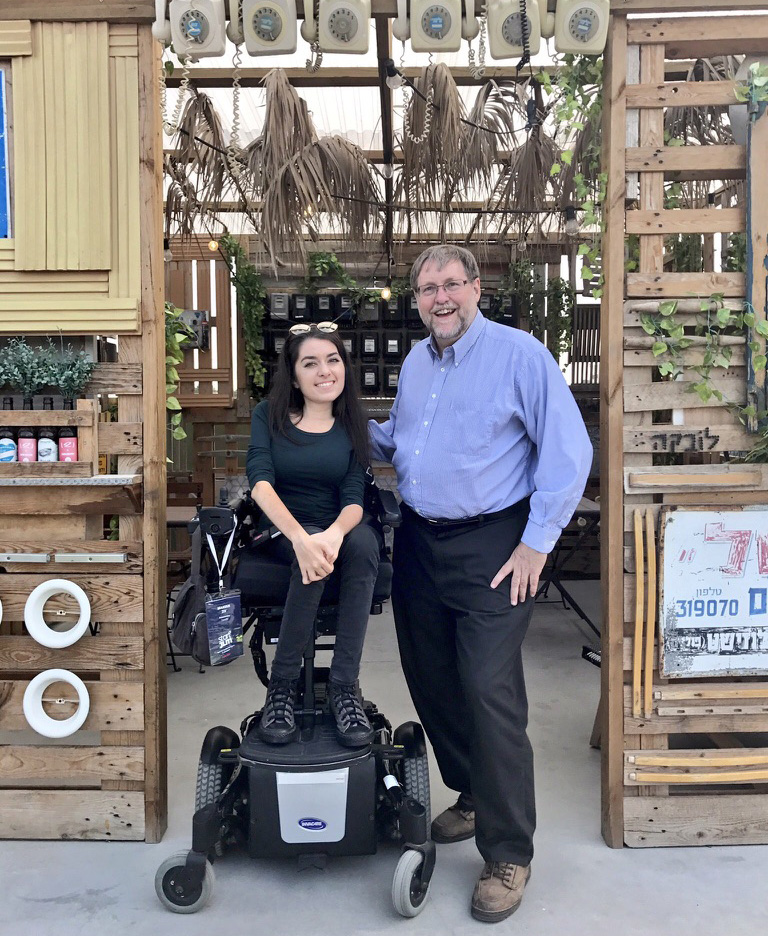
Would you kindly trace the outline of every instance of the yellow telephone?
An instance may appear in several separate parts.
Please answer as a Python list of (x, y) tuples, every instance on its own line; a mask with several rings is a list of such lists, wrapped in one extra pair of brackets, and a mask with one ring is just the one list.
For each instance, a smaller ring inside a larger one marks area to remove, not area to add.
[(557, 0), (555, 16), (555, 46), (558, 52), (579, 54), (600, 55), (604, 51), (607, 36), (610, 6), (610, 0)]
[(222, 55), (226, 48), (226, 14), (224, 0), (171, 0), (169, 9), (170, 31), (175, 53), (181, 57), (187, 57), (194, 61), (203, 57), (213, 57)]
[(487, 27), (490, 55), (495, 60), (521, 56), (525, 52), (522, 28), (524, 7), (527, 26), (528, 51), (531, 56), (539, 53), (542, 34), (542, 8), (546, 17), (546, 0), (525, 0), (525, 4), (520, 0), (488, 0), (487, 11)]

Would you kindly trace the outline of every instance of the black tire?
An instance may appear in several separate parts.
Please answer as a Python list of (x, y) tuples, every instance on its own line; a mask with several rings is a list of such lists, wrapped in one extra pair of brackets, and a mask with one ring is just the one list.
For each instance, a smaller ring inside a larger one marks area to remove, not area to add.
[(185, 867), (188, 852), (179, 852), (168, 857), (160, 866), (155, 876), (155, 889), (160, 902), (169, 910), (176, 913), (187, 914), (195, 913), (204, 907), (209, 901), (213, 891), (215, 880), (213, 868), (210, 862), (206, 861), (205, 875), (201, 885), (191, 890), (186, 890), (180, 882), (180, 875)]
[[(195, 812), (214, 803), (219, 799), (233, 772), (231, 767), (226, 768), (215, 760), (222, 749), (228, 746), (233, 746), (232, 737), (236, 738), (233, 733), (228, 737), (213, 736), (215, 731), (221, 733), (222, 729), (212, 729), (205, 740), (198, 765), (195, 796)], [(224, 852), (223, 840), (218, 839), (214, 847), (214, 852), (217, 857), (221, 857)]]
[(403, 786), (406, 796), (413, 798), (424, 807), (426, 816), (426, 824), (428, 831), (431, 824), (431, 805), (428, 762), (426, 753), (413, 756), (407, 756), (402, 760), (403, 776)]

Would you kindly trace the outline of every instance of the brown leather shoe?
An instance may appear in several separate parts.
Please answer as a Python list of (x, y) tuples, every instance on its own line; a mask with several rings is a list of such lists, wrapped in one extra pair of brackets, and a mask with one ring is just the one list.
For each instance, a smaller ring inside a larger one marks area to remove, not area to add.
[(464, 797), (460, 796), (456, 803), (444, 811), (433, 820), (431, 827), (431, 838), (436, 843), (445, 844), (462, 841), (473, 837), (475, 833), (475, 812), (473, 807), (466, 801)]
[(516, 911), (522, 902), (524, 891), (531, 872), (530, 866), (524, 867), (508, 862), (486, 862), (472, 897), (471, 914), (475, 919), (490, 923), (504, 920)]

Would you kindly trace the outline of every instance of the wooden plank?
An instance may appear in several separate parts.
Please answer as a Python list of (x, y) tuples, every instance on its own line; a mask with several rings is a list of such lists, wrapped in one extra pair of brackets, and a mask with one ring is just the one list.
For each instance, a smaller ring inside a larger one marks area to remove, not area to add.
[(624, 430), (624, 452), (629, 453), (699, 453), (745, 451), (753, 443), (741, 425), (717, 425), (702, 428), (663, 424), (656, 424), (650, 427), (629, 427)]
[[(765, 326), (768, 322), (768, 285), (765, 280), (768, 267), (768, 175), (765, 162), (768, 145), (768, 118), (763, 114), (748, 126), (750, 170), (748, 178), (746, 198), (750, 206), (748, 240), (747, 297), (755, 316), (756, 324)], [(765, 338), (755, 331), (750, 336), (756, 345), (753, 357), (750, 350), (750, 365), (748, 377), (748, 401), (755, 406), (758, 413), (764, 411), (768, 404), (765, 366), (756, 372), (751, 363), (758, 355), (765, 355), (768, 344)], [(754, 417), (748, 420), (748, 427), (751, 432), (758, 433), (760, 426), (758, 418)]]
[(626, 19), (613, 18), (605, 54), (602, 165), (607, 174), (603, 252), (605, 276), (603, 307), (606, 311), (601, 325), (600, 414), (600, 432), (601, 522), (603, 541), (601, 552), (601, 579), (605, 583), (602, 644), (601, 697), (604, 703), (601, 728), (601, 790), (602, 834), (609, 847), (621, 847), (623, 843), (623, 713), (622, 709), (623, 657), (622, 531), (623, 527), (623, 456), (621, 443), (623, 428), (623, 365), (622, 358), (624, 278), (624, 208), (626, 189), (625, 157), (626, 137), (626, 78), (627, 70)]
[(644, 589), (643, 585), (644, 561), (643, 523), (641, 509), (634, 509), (634, 550), (636, 570), (635, 610), (634, 625), (632, 672), (632, 712), (634, 717), (639, 718), (641, 714), (642, 692), (641, 683), (644, 616)]
[(768, 843), (768, 795), (739, 795), (704, 795), (666, 798), (648, 797), (632, 797), (625, 800), (624, 807), (626, 844), (631, 847), (661, 847), (690, 845), (761, 844)]
[[(741, 732), (754, 733), (768, 731), (768, 714), (764, 713), (741, 714), (708, 712), (702, 708), (701, 713), (690, 715), (679, 715), (672, 713), (662, 716), (655, 711), (648, 717), (635, 718), (632, 714), (632, 693), (631, 686), (627, 685), (624, 689), (625, 732), (630, 735), (701, 734)], [(625, 654), (627, 666), (631, 667), (632, 641), (628, 639)]]
[(629, 210), (626, 215), (626, 232), (631, 234), (720, 233), (739, 233), (745, 231), (746, 221), (745, 210), (741, 208), (704, 208), (700, 209), (672, 209), (648, 211), (640, 210)]
[(143, 337), (145, 343), (143, 412), (144, 436), (143, 464), (145, 487), (143, 527), (144, 553), (144, 618), (146, 776), (145, 791), (146, 839), (151, 842), (160, 842), (167, 825), (167, 797), (166, 598), (166, 452), (164, 284), (162, 246), (162, 144), (160, 111), (156, 104), (159, 93), (160, 50), (147, 26), (139, 30), (138, 88), (139, 114), (139, 141), (141, 280), (141, 310)]
[[(143, 570), (143, 544), (139, 542), (131, 542), (96, 540), (63, 540), (53, 541), (49, 539), (27, 540), (16, 540), (11, 533), (8, 537), (4, 537), (1, 549), (3, 553), (47, 553), (50, 557), (50, 564), (46, 566), (54, 575), (68, 576), (75, 573), (84, 573), (94, 574), (99, 571), (109, 575), (118, 574), (140, 574)], [(123, 555), (125, 561), (120, 563), (101, 563), (95, 558), (80, 562), (60, 562), (56, 560), (57, 554), (71, 555), (76, 554), (94, 556), (117, 553)], [(8, 573), (27, 573), (36, 568), (28, 563), (3, 562), (0, 565)]]
[[(662, 172), (645, 171), (640, 174), (639, 183), (639, 207), (642, 212), (661, 211), (664, 207), (664, 180)], [(639, 247), (639, 271), (644, 274), (659, 274), (663, 273), (664, 249), (664, 237), (659, 235), (640, 238)], [(644, 109), (639, 112), (639, 143), (643, 146), (662, 146), (664, 142), (664, 115), (660, 109)], [(644, 46), (640, 49), (640, 78), (642, 83), (664, 82), (664, 46), (656, 44)]]
[(55, 300), (30, 298), (23, 301), (0, 299), (0, 334), (60, 334), (67, 335), (100, 334), (104, 332), (105, 322), (109, 323), (109, 334), (135, 334), (139, 332), (138, 306), (135, 299), (61, 299)]
[(690, 82), (665, 82), (643, 83), (626, 86), (627, 107), (658, 109), (672, 107), (690, 107), (719, 106), (724, 107), (736, 103), (735, 92), (735, 81), (724, 81)]
[[(633, 20), (628, 24), (628, 40), (629, 44), (664, 43), (667, 59), (687, 58), (693, 56), (706, 57), (735, 54), (764, 54), (768, 49), (768, 16), (760, 15), (751, 16), (747, 19), (725, 15), (711, 15), (706, 16)], [(720, 4), (716, 2), (715, 7), (720, 9)]]
[(0, 790), (0, 837), (7, 839), (125, 840), (144, 840), (144, 812), (141, 793), (84, 790)]
[[(155, 17), (155, 6), (153, 0), (24, 0), (23, 8), (25, 16), (32, 20), (50, 20), (55, 21), (94, 20), (121, 23), (142, 22), (151, 24)], [(19, 0), (0, 0), (0, 20), (11, 20), (18, 19), (19, 11)]]
[(0, 58), (10, 58), (20, 56), (28, 56), (32, 54), (32, 45), (31, 24), (29, 20), (18, 19), (14, 21), (8, 21), (0, 25)]
[[(86, 593), (91, 605), (92, 621), (97, 622), (141, 622), (143, 618), (141, 576), (119, 574), (115, 575), (69, 575), (61, 572), (61, 577), (66, 578), (79, 585)], [(47, 581), (53, 576), (49, 574), (27, 574), (3, 575), (0, 583), (3, 605), (3, 615), (5, 620), (23, 620), (25, 602), (31, 591), (38, 585)], [(46, 610), (75, 610), (76, 604), (70, 596), (55, 596), (46, 605)]]
[(709, 178), (744, 178), (746, 168), (746, 147), (738, 145), (712, 145), (665, 146), (661, 145), (628, 147), (626, 151), (626, 170), (631, 171), (687, 172), (695, 169), (707, 173)]
[[(655, 339), (649, 336), (649, 345), (644, 349), (635, 348), (624, 352), (624, 367), (656, 367), (665, 359), (664, 355), (657, 357), (652, 352), (651, 347)], [(702, 366), (707, 349), (705, 343), (699, 343), (683, 350), (680, 354), (680, 359), (686, 367)], [(738, 344), (731, 345), (732, 354), (730, 363), (733, 370), (746, 368), (745, 339), (737, 339)], [(625, 338), (625, 350), (628, 342)]]
[[(108, 678), (98, 681), (84, 680), (90, 699), (90, 709), (82, 730), (101, 731), (122, 729), (128, 731), (142, 731), (144, 724), (144, 710), (143, 687), (141, 683), (117, 682)], [(24, 691), (29, 683), (25, 679), (0, 681), (0, 731), (19, 731), (30, 730), (22, 709)], [(77, 709), (77, 702), (69, 699), (67, 694), (64, 701), (55, 705), (57, 717), (70, 717)], [(53, 695), (45, 694), (45, 698), (55, 697), (57, 684), (53, 684), (49, 690)]]
[(133, 394), (142, 394), (142, 368), (140, 364), (96, 364), (91, 380), (87, 386), (86, 391), (91, 394), (113, 393), (118, 395)]
[(105, 747), (71, 746), (67, 747), (2, 745), (0, 749), (0, 780), (11, 781), (16, 786), (23, 786), (27, 781), (59, 782), (64, 779), (71, 783), (85, 784), (100, 783), (103, 779), (144, 781), (144, 750), (140, 747)]
[(120, 455), (140, 455), (142, 450), (143, 436), (143, 427), (141, 423), (110, 422), (110, 423), (99, 423), (99, 452)]
[[(674, 409), (689, 409), (717, 405), (717, 401), (713, 399), (709, 404), (703, 402), (696, 392), (691, 391), (695, 381), (670, 381), (666, 380), (646, 385), (641, 389), (634, 387), (626, 387), (624, 391), (624, 407), (626, 413)], [(744, 377), (713, 377), (710, 381), (711, 386), (721, 391), (727, 400), (735, 403), (744, 404), (746, 400), (746, 382)]]
[(753, 682), (725, 684), (721, 682), (704, 684), (698, 683), (682, 685), (678, 682), (670, 685), (661, 685), (654, 687), (654, 699), (667, 701), (674, 700), (699, 700), (730, 699), (759, 699), (768, 698), (768, 682), (758, 683)]
[(0, 486), (0, 514), (23, 514), (38, 517), (47, 517), (51, 515), (76, 516), (97, 514), (134, 515), (141, 509), (141, 498), (140, 485), (105, 485), (97, 484), (89, 485), (83, 480), (76, 480), (72, 486), (66, 488), (66, 497), (62, 496), (64, 486), (57, 486), (55, 496), (49, 492), (47, 496), (41, 496), (42, 487), (14, 487)]
[(0, 464), (0, 478), (76, 478), (91, 478), (93, 474), (93, 464), (82, 461), (66, 463), (59, 462), (53, 463), (40, 462)]
[(744, 297), (746, 293), (745, 275), (741, 273), (708, 273), (627, 273), (627, 297), (648, 297), (671, 298), (685, 297), (692, 294), (704, 298), (716, 293), (721, 293), (726, 297)]
[(666, 466), (662, 467), (625, 469), (625, 489), (627, 493), (665, 493), (680, 489), (695, 489), (699, 494), (709, 487), (713, 493), (709, 496), (719, 496), (719, 491), (739, 489), (765, 490), (766, 468), (761, 465), (752, 465), (723, 464), (719, 465)]
[(83, 672), (92, 672), (102, 670), (120, 671), (129, 669), (138, 670), (143, 669), (143, 640), (138, 637), (113, 637), (101, 636), (94, 637), (87, 636), (71, 647), (60, 649), (44, 648), (29, 637), (5, 636), (0, 641), (0, 670), (34, 674), (47, 668), (63, 668)]

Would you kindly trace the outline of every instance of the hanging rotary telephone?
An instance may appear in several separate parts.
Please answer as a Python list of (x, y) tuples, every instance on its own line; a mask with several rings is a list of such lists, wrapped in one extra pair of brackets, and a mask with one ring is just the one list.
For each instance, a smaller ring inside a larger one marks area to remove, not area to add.
[(244, 42), (249, 55), (263, 55), (290, 54), (297, 50), (297, 20), (295, 0), (229, 0), (229, 24), (227, 28), (227, 35), (236, 46)]
[(462, 12), (462, 0), (409, 0), (398, 0), (398, 14), (391, 27), (394, 37), (403, 41), (410, 38), (412, 51), (417, 52), (454, 52), (460, 49), (462, 39), (472, 39), (479, 33), (479, 24), (474, 14), (475, 0), (466, 0), (466, 16)]
[(555, 46), (558, 52), (579, 54), (600, 55), (604, 50), (607, 38), (610, 4), (610, 0), (557, 0), (555, 19)]
[(554, 18), (546, 10), (547, 0), (488, 0), (487, 13), (487, 24), (490, 56), (495, 60), (525, 55), (525, 44), (523, 33), (523, 21), (527, 26), (527, 43), (529, 56), (539, 53), (542, 35), (547, 35), (547, 26), (551, 29), (549, 36), (554, 32), (553, 24)]
[[(318, 20), (314, 22), (312, 40), (317, 37), (319, 49), (324, 52), (364, 54), (368, 51), (371, 13), (371, 0), (318, 0)], [(303, 26), (302, 35), (307, 38)], [(305, 19), (304, 27), (310, 20)]]
[(155, 0), (156, 18), (152, 30), (153, 36), (161, 41), (173, 43), (175, 53), (181, 58), (186, 57), (193, 61), (203, 57), (221, 56), (226, 48), (226, 17), (224, 0), (171, 0), (170, 5), (164, 0)]

